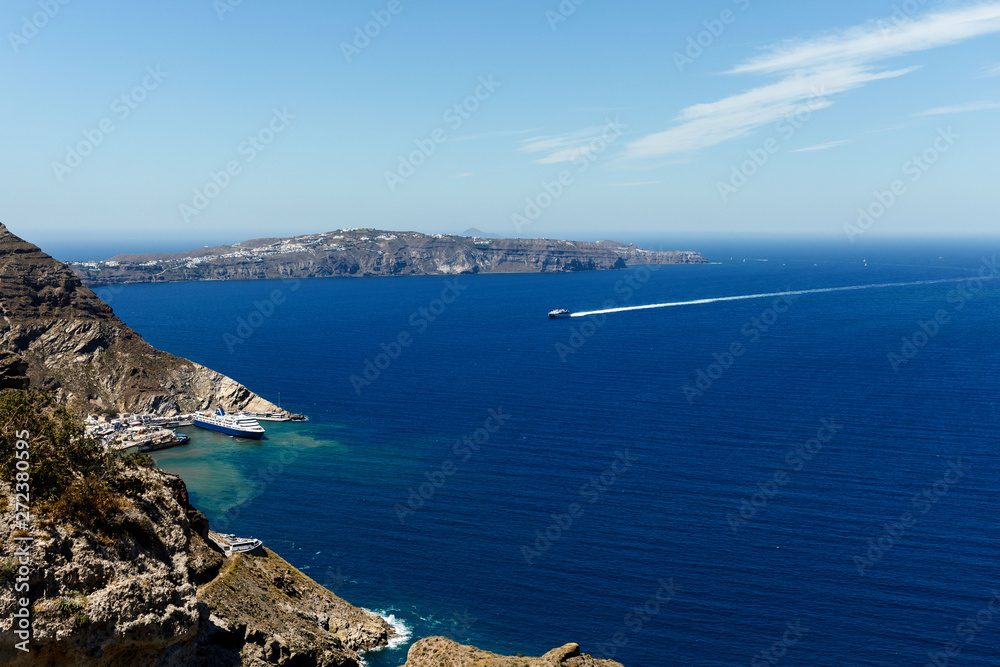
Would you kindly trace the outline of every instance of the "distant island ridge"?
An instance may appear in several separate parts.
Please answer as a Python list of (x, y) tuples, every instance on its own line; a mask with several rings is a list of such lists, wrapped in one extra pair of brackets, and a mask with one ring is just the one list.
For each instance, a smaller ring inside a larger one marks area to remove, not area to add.
[(354, 228), (294, 237), (257, 239), (227, 246), (206, 247), (183, 253), (154, 253), (118, 255), (107, 260), (69, 263), (71, 270), (88, 286), (135, 283), (262, 279), (294, 279), (322, 277), (428, 275), (451, 275), (485, 273), (523, 273), (570, 272), (621, 269), (636, 265), (671, 264), (705, 264), (709, 261), (698, 252), (647, 250), (631, 244), (614, 241), (587, 242), (543, 239), (492, 238), (485, 236), (462, 236)]

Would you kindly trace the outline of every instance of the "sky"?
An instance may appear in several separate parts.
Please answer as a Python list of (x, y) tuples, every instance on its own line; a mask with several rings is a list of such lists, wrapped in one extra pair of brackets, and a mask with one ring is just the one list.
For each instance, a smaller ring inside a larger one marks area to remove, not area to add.
[(1000, 154), (1000, 2), (842, 0), (834, 4), (748, 0), (672, 3), (639, 0), (549, 0), (492, 2), (397, 0), (280, 3), (262, 0), (175, 0), (125, 4), (99, 0), (7, 0), (0, 9), (0, 181), (0, 223), (63, 259), (101, 259), (117, 252), (178, 251), (209, 245), (357, 227), (456, 234), (472, 227), (503, 236), (591, 240), (792, 234), (835, 238), (854, 244), (901, 235), (992, 235), (999, 203), (996, 156)]

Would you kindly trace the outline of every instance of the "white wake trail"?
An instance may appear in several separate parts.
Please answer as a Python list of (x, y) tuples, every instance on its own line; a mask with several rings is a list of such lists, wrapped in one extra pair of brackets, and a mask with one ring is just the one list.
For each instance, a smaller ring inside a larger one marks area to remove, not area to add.
[(958, 279), (948, 279), (895, 283), (886, 283), (814, 289), (757, 294), (710, 298), (689, 301), (632, 306), (582, 312), (572, 313), (570, 317), (579, 317), (642, 310), (712, 303), (786, 296), (870, 289), (892, 287), (899, 287), (963, 282), (970, 278), (960, 278)]

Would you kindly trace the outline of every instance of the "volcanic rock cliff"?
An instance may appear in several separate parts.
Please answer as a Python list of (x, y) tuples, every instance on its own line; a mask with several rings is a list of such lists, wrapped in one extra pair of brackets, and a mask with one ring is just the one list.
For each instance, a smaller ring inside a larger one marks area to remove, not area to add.
[(0, 226), (0, 370), (3, 387), (34, 387), (54, 390), (72, 406), (86, 413), (99, 411), (173, 414), (220, 407), (230, 410), (275, 411), (279, 409), (232, 379), (197, 364), (153, 348), (113, 314), (113, 310), (64, 265)]
[[(35, 499), (30, 530), (18, 530), (12, 484), (0, 480), (0, 664), (10, 667), (120, 667), (243, 666), (360, 667), (359, 651), (384, 647), (394, 632), (381, 617), (346, 603), (265, 548), (263, 555), (224, 557), (208, 539), (208, 520), (188, 504), (184, 483), (177, 477), (155, 468), (137, 467), (116, 480), (115, 495), (81, 482), (59, 502), (43, 503)], [(30, 610), (30, 638), (15, 634), (19, 596), (26, 596)], [(25, 588), (15, 588), (22, 564), (26, 564)], [(100, 508), (100, 516), (89, 516), (80, 507)], [(31, 542), (15, 542), (13, 537), (30, 537)]]
[(654, 251), (612, 241), (595, 243), (536, 239), (490, 239), (362, 229), (352, 229), (299, 237), (259, 239), (230, 246), (206, 248), (178, 254), (121, 255), (102, 262), (74, 262), (71, 269), (87, 284), (94, 286), (121, 283), (273, 278), (297, 278), (355, 276), (434, 275), (485, 273), (563, 272), (620, 269), (637, 264), (707, 263), (699, 253), (687, 251)]
[(623, 667), (620, 663), (611, 660), (599, 659), (581, 653), (579, 645), (569, 644), (553, 650), (540, 657), (504, 656), (486, 652), (474, 647), (465, 646), (443, 637), (431, 637), (415, 643), (409, 650), (407, 661), (403, 667)]

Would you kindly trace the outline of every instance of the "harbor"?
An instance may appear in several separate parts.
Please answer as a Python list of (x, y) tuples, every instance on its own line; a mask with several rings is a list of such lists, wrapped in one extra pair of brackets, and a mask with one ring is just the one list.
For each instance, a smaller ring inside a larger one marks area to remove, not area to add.
[[(237, 437), (260, 439), (265, 431), (258, 425), (260, 421), (273, 422), (306, 421), (305, 416), (282, 412), (243, 412), (227, 414), (220, 409), (214, 413), (200, 412), (170, 416), (151, 414), (120, 414), (114, 417), (91, 415), (84, 420), (85, 434), (98, 438), (106, 449), (120, 451), (124, 453), (149, 452), (186, 445), (191, 441), (189, 436), (177, 433), (175, 429), (190, 426), (196, 426), (225, 433)], [(220, 420), (229, 420), (242, 426), (237, 430), (218, 426), (225, 423)]]

